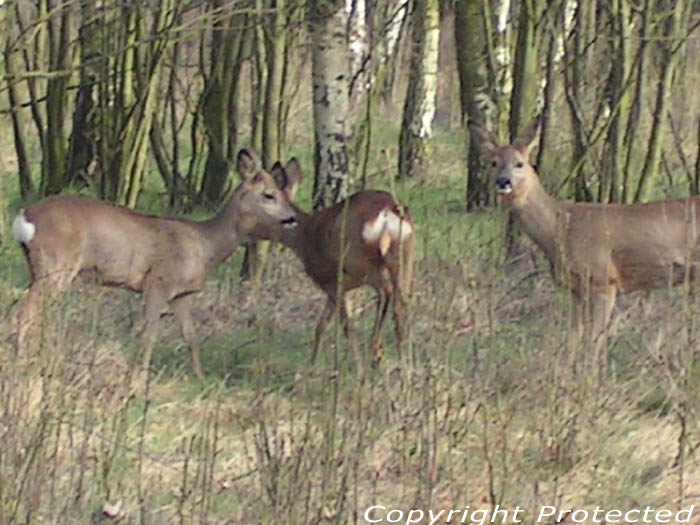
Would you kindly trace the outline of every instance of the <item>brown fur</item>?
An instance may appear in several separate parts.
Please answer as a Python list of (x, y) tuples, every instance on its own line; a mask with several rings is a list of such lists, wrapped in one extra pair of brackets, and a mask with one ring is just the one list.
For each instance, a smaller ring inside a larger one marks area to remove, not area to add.
[[(388, 193), (381, 191), (362, 191), (351, 196), (347, 200), (311, 214), (302, 211), (295, 207), (299, 227), (295, 229), (287, 229), (275, 224), (267, 225), (255, 233), (259, 238), (277, 240), (293, 250), (302, 262), (307, 273), (327, 296), (326, 305), (317, 326), (312, 358), (313, 362), (322, 343), (324, 332), (337, 307), (347, 335), (349, 329), (345, 298), (347, 292), (365, 285), (371, 286), (378, 293), (377, 310), (371, 341), (374, 364), (381, 359), (381, 328), (390, 302), (393, 302), (396, 336), (399, 347), (403, 339), (406, 314), (405, 295), (409, 293), (412, 276), (414, 236), (412, 223), (407, 211)], [(278, 162), (271, 171), (281, 187), (285, 189), (291, 200), (302, 177), (300, 167), (293, 158), (284, 168)], [(388, 211), (400, 218), (399, 234), (388, 229), (378, 230), (375, 241), (369, 242), (363, 237), (363, 229), (367, 223), (373, 223), (383, 211)]]
[(135, 327), (134, 332), (144, 331), (144, 369), (148, 366), (160, 316), (166, 305), (170, 304), (179, 323), (183, 337), (190, 347), (196, 374), (202, 375), (191, 313), (191, 294), (201, 290), (210, 272), (225, 260), (259, 223), (265, 224), (293, 220), (295, 212), (270, 175), (262, 170), (259, 159), (254, 153), (243, 150), (238, 155), (238, 172), (245, 178), (218, 215), (209, 220), (200, 222), (182, 219), (151, 216), (98, 201), (74, 196), (47, 197), (19, 213), (36, 228), (34, 238), (22, 245), (30, 268), (32, 282), (19, 314), (18, 346), (24, 346), (37, 309), (47, 295), (54, 295), (68, 288), (78, 274), (93, 274), (105, 285), (122, 287), (144, 294), (145, 310), (141, 325)]
[(572, 290), (574, 301), (570, 345), (576, 349), (585, 333), (587, 342), (594, 344), (596, 359), (607, 344), (607, 330), (617, 294), (678, 284), (687, 279), (694, 279), (700, 262), (700, 200), (696, 197), (634, 205), (573, 203), (555, 199), (546, 193), (535, 170), (529, 162), (529, 154), (539, 128), (539, 120), (535, 120), (511, 146), (501, 146), (494, 135), (475, 124), (470, 124), (472, 135), (479, 143), (483, 151), (492, 159), (498, 185), (511, 191), (502, 195), (502, 199), (527, 235), (538, 245), (548, 259), (553, 276)]

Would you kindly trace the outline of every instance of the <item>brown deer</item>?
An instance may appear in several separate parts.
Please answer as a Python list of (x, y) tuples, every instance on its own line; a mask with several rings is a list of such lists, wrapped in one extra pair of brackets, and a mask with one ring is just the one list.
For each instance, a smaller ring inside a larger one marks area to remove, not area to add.
[(157, 325), (164, 308), (170, 304), (181, 330), (182, 336), (190, 349), (195, 372), (201, 378), (202, 372), (191, 313), (193, 293), (201, 290), (210, 272), (232, 254), (238, 245), (259, 225), (277, 225), (281, 228), (296, 226), (295, 211), (270, 174), (264, 171), (257, 154), (244, 149), (239, 152), (237, 159), (238, 172), (244, 180), (234, 191), (229, 201), (215, 217), (201, 222), (178, 218), (164, 218), (147, 215), (94, 200), (73, 196), (56, 196), (47, 198), (20, 211), (13, 223), (13, 233), (23, 248), (31, 274), (31, 284), (18, 316), (18, 348), (23, 347), (37, 310), (46, 298), (67, 289), (78, 274), (93, 274), (105, 285), (126, 288), (143, 294), (145, 303), (143, 318), (134, 325), (134, 334), (142, 332), (144, 345), (143, 366), (147, 371), (157, 332)]
[(573, 359), (584, 335), (587, 342), (593, 344), (595, 360), (599, 363), (601, 349), (606, 350), (608, 328), (613, 308), (618, 294), (679, 284), (696, 277), (697, 266), (700, 262), (700, 199), (696, 197), (632, 205), (575, 203), (558, 200), (546, 193), (535, 170), (529, 161), (529, 154), (539, 130), (540, 122), (539, 116), (510, 146), (501, 146), (494, 135), (477, 124), (469, 123), (472, 136), (491, 159), (496, 177), (495, 182), (498, 193), (524, 231), (546, 255), (554, 279), (569, 287), (573, 294), (573, 314), (569, 340)]
[[(311, 214), (303, 212), (294, 205), (298, 228), (286, 229), (280, 224), (260, 224), (251, 234), (254, 238), (278, 241), (293, 250), (303, 264), (306, 272), (325, 293), (327, 298), (325, 306), (317, 325), (311, 363), (315, 361), (326, 327), (338, 309), (346, 336), (350, 330), (346, 304), (346, 292), (368, 284), (377, 292), (376, 314), (371, 340), (373, 364), (377, 365), (381, 357), (381, 330), (390, 302), (393, 306), (397, 344), (400, 348), (403, 340), (406, 315), (405, 295), (410, 293), (413, 260), (414, 228), (408, 212), (388, 193), (381, 191), (360, 191), (342, 202)], [(271, 170), (279, 186), (285, 190), (291, 201), (302, 178), (302, 173), (297, 159), (291, 159), (284, 168), (278, 161)]]

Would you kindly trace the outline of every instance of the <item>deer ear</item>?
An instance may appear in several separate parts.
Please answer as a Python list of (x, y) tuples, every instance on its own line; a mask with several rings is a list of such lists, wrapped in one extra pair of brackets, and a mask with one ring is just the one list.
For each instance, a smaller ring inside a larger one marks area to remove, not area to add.
[(538, 137), (542, 121), (542, 115), (538, 114), (533, 120), (519, 135), (513, 142), (512, 146), (522, 154), (528, 156)]
[(288, 177), (285, 169), (279, 161), (276, 161), (272, 168), (271, 167), (270, 173), (274, 179), (276, 184), (279, 189), (284, 189), (288, 184)]
[(258, 155), (254, 151), (244, 148), (239, 151), (237, 158), (236, 168), (241, 178), (248, 179), (253, 174), (259, 172), (262, 168), (262, 163)]
[(492, 155), (494, 151), (500, 147), (500, 142), (494, 133), (486, 129), (475, 121), (470, 120), (468, 123), (468, 128), (470, 132), (470, 137), (475, 143), (477, 147), (481, 152), (483, 154), (488, 156)]
[(287, 176), (287, 187), (286, 189), (290, 197), (293, 198), (303, 180), (303, 173), (297, 159), (294, 157), (288, 161), (285, 171)]

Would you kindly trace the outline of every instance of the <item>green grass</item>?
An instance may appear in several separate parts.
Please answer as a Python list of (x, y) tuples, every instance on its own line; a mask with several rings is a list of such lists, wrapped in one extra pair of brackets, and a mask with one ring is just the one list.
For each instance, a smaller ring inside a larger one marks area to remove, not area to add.
[[(647, 505), (673, 507), (681, 496), (689, 503), (700, 473), (695, 455), (687, 454), (682, 474), (675, 465), (683, 414), (688, 446), (696, 441), (700, 427), (694, 412), (698, 390), (698, 368), (692, 359), (698, 315), (691, 315), (690, 335), (685, 331), (682, 290), (658, 291), (647, 297), (622, 301), (613, 342), (611, 371), (600, 383), (594, 374), (566, 374), (567, 294), (552, 285), (543, 257), (526, 242), (515, 259), (505, 261), (503, 242), (505, 213), (497, 207), (468, 214), (463, 210), (462, 132), (439, 136), (437, 168), (428, 180), (401, 181), (393, 187), (414, 218), (417, 234), (416, 284), (410, 307), (409, 348), (400, 355), (387, 318), (383, 365), (378, 369), (360, 368), (334, 323), (313, 368), (308, 361), (322, 298), (290, 253), (277, 253), (260, 290), (249, 302), (239, 277), (242, 249), (214, 272), (194, 306), (205, 380), (197, 380), (172, 316), (166, 316), (154, 354), (149, 388), (131, 390), (133, 362), (140, 359), (140, 342), (129, 337), (130, 323), (143, 306), (139, 296), (86, 284), (75, 287), (46, 312), (42, 343), (34, 356), (14, 356), (8, 319), (29, 279), (20, 249), (9, 241), (0, 251), (0, 309), (7, 313), (0, 371), (0, 481), (0, 508), (0, 522), (85, 523), (102, 519), (102, 504), (120, 502), (128, 521), (150, 523), (270, 523), (361, 522), (364, 509), (376, 503), (398, 508), (524, 507), (531, 523), (539, 504), (627, 509)], [(392, 189), (387, 177), (396, 166), (382, 166), (378, 150), (389, 146), (395, 129), (376, 127), (371, 186)], [(366, 352), (374, 312), (370, 294), (356, 300), (363, 311), (353, 320), (355, 344)], [(293, 150), (307, 170), (300, 206), (309, 210), (311, 158), (307, 150)], [(142, 208), (161, 213), (165, 200), (156, 192), (143, 194)], [(14, 208), (21, 204), (11, 188), (3, 193)]]

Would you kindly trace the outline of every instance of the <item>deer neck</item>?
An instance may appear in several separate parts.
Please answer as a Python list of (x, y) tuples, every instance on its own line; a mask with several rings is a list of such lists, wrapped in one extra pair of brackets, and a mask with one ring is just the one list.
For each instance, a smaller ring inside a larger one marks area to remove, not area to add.
[(204, 245), (207, 252), (206, 254), (207, 264), (210, 268), (216, 267), (231, 255), (242, 241), (243, 236), (239, 233), (239, 219), (236, 207), (232, 198), (215, 216), (210, 219), (198, 223), (201, 232), (204, 238)]
[(313, 223), (311, 214), (305, 212), (294, 206), (296, 214), (297, 226), (293, 228), (281, 228), (278, 232), (278, 241), (295, 252), (300, 258), (304, 259), (304, 251), (305, 241), (308, 237)]
[(525, 232), (539, 247), (543, 251), (550, 262), (554, 261), (557, 253), (556, 242), (562, 225), (558, 223), (564, 218), (562, 204), (547, 193), (542, 186), (538, 183), (516, 204), (511, 208), (517, 221)]

